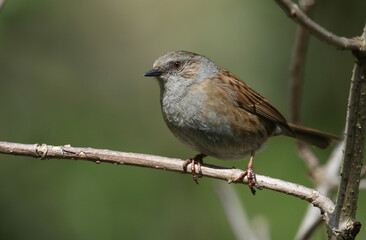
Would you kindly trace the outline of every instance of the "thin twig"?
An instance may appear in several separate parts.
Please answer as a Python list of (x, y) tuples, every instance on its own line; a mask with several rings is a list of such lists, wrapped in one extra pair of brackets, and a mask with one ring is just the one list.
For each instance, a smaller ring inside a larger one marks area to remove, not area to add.
[(232, 187), (232, 186), (221, 184), (223, 183), (216, 183), (214, 186), (217, 194), (225, 211), (228, 220), (236, 239), (241, 240), (255, 240), (260, 239), (256, 235), (249, 221), (245, 210), (242, 204), (242, 201), (240, 201), (238, 196)]
[[(310, 206), (309, 206), (305, 216), (305, 219), (308, 220), (306, 227), (303, 232), (298, 232), (295, 238), (297, 240), (306, 240), (311, 239), (311, 237), (314, 232), (323, 222), (319, 211), (317, 210), (319, 209), (313, 208), (311, 210)], [(306, 223), (304, 222), (302, 222), (302, 225)]]
[(299, 155), (303, 161), (304, 161), (310, 172), (312, 174), (316, 168), (317, 169), (320, 165), (320, 163), (318, 158), (315, 154), (310, 147), (300, 142), (299, 142), (297, 146)]
[[(303, 77), (303, 71), (305, 67), (306, 58), (310, 36), (308, 31), (303, 25), (299, 25), (296, 38), (294, 52), (291, 64), (290, 71), (290, 107), (291, 121), (296, 124), (300, 124), (301, 120), (300, 113), (301, 105), (301, 101)], [(305, 162), (311, 173), (320, 166), (319, 160), (312, 150), (306, 145), (301, 142), (297, 144), (298, 148), (298, 152), (301, 159)], [(301, 0), (300, 3), (301, 8), (310, 18), (312, 11), (312, 7), (314, 3), (314, 0)]]
[[(4, 142), (0, 142), (0, 153), (28, 156), (37, 158), (46, 159), (52, 158), (57, 159), (67, 159), (91, 161), (97, 163), (112, 163), (118, 165), (123, 165), (121, 164), (159, 169), (184, 173), (183, 167), (183, 160), (151, 155), (135, 153), (130, 153), (89, 148), (80, 148), (68, 146), (55, 146), (43, 144), (25, 144)], [(311, 203), (322, 210), (326, 215), (334, 210), (334, 204), (329, 198), (314, 190), (301, 185), (280, 180), (257, 174), (257, 182), (261, 187), (294, 196), (307, 201)], [(219, 179), (231, 182), (243, 173), (243, 171), (235, 168), (227, 168), (206, 164), (202, 164), (202, 175), (207, 177)], [(187, 173), (190, 173), (192, 167), (188, 166)], [(243, 183), (247, 184), (246, 177)]]
[[(318, 179), (320, 183), (316, 189), (327, 197), (335, 187), (338, 186), (339, 181), (338, 179), (339, 173), (339, 169), (341, 164), (342, 158), (343, 153), (344, 141), (341, 141), (336, 147), (333, 151), (325, 166), (318, 169), (320, 177), (323, 179)], [(295, 238), (297, 240), (305, 240), (309, 239), (315, 229), (322, 223), (322, 219), (319, 211), (315, 208), (309, 205), (300, 226)]]
[(318, 39), (336, 47), (343, 50), (350, 50), (357, 51), (365, 53), (366, 51), (366, 45), (365, 41), (360, 38), (351, 38), (351, 39), (343, 37), (338, 36), (330, 32), (319, 25), (312, 20), (302, 11), (300, 9), (297, 4), (295, 4), (290, 0), (275, 0), (277, 3), (285, 12), (289, 17), (309, 30), (311, 34), (318, 38)]
[[(291, 121), (296, 124), (300, 124), (301, 119), (300, 114), (300, 103), (301, 99), (303, 76), (303, 71), (305, 68), (306, 59), (310, 35), (306, 28), (299, 24), (296, 37), (294, 50), (290, 68), (290, 107)], [(312, 0), (310, 1), (301, 1), (302, 10), (309, 16), (311, 15), (311, 7), (315, 2)]]
[[(302, 89), (306, 59), (310, 37), (308, 30), (303, 25), (298, 25), (298, 27), (290, 70), (290, 107), (291, 121), (297, 124), (301, 124), (301, 103)], [(295, 239), (304, 240), (309, 238), (317, 227), (321, 222), (320, 212), (316, 209), (310, 206), (309, 206), (296, 235)], [(297, 145), (299, 155), (306, 165), (314, 178), (313, 172), (318, 172), (320, 164), (319, 160), (311, 149), (300, 141)], [(314, 4), (314, 0), (300, 0), (299, 4), (304, 13), (311, 18), (312, 12), (312, 7)]]

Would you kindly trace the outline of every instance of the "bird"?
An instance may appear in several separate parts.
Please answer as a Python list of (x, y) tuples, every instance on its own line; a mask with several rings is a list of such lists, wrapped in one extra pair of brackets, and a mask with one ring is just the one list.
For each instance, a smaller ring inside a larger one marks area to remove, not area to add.
[(171, 51), (160, 57), (153, 63), (153, 68), (143, 75), (156, 78), (160, 87), (160, 101), (163, 118), (170, 131), (182, 142), (199, 153), (195, 156), (184, 161), (182, 167), (185, 172), (190, 162), (193, 178), (198, 185), (195, 167), (197, 163), (198, 171), (202, 175), (201, 166), (205, 157), (210, 156), (224, 160), (232, 160), (241, 159), (251, 155), (246, 169), (234, 182), (244, 181), (244, 177), (247, 177), (249, 189), (255, 195), (255, 188), (261, 189), (257, 182), (254, 170), (253, 163), (255, 153), (263, 148), (263, 144), (271, 137), (282, 135), (323, 149), (328, 147), (332, 142), (340, 140), (338, 136), (310, 128), (287, 122), (283, 115), (267, 100), (254, 90), (246, 83), (229, 71), (219, 66), (208, 58), (199, 54), (187, 51)]

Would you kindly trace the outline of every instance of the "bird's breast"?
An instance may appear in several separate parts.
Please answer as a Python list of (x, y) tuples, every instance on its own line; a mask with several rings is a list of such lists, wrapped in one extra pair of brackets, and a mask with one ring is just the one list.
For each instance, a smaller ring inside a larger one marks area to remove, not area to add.
[(165, 91), (162, 95), (161, 104), (163, 116), (166, 123), (169, 128), (178, 139), (192, 148), (199, 152), (222, 159), (239, 159), (247, 155), (253, 150), (258, 150), (270, 134), (271, 129), (266, 129), (266, 127), (257, 116), (237, 107), (234, 102), (231, 95), (227, 90), (212, 83), (204, 81), (191, 87), (188, 91), (181, 91), (177, 92), (169, 91)]

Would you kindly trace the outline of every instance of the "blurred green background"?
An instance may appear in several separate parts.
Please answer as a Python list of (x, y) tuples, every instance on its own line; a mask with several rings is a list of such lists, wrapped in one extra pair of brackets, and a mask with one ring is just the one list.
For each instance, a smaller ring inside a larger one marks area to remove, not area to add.
[[(210, 0), (197, 1), (139, 0), (132, 1), (100, 0), (8, 0), (0, 15), (0, 140), (24, 143), (41, 143), (110, 149), (122, 151), (145, 153), (185, 159), (196, 154), (173, 137), (165, 125), (160, 112), (158, 83), (153, 79), (143, 77), (143, 73), (150, 69), (155, 59), (171, 50), (184, 49), (205, 55), (237, 75), (272, 102), (288, 117), (288, 84), (289, 68), (296, 30), (296, 26), (273, 1), (239, 0), (226, 1)], [(66, 160), (40, 160), (24, 157), (0, 155), (0, 239), (230, 239), (234, 237), (213, 187), (217, 180), (202, 178), (197, 186), (188, 175), (142, 168)], [(303, 124), (337, 134), (343, 132), (349, 86), (354, 60), (350, 52), (338, 51), (313, 38), (310, 43), (306, 69), (302, 108)], [(302, 200), (263, 189), (254, 198), (246, 186), (230, 185), (237, 191), (248, 213), (249, 219), (266, 218), (273, 239), (293, 239), (308, 204)], [(256, 155), (255, 167), (257, 173), (313, 187), (306, 167), (298, 157), (292, 139), (271, 138), (264, 151)], [(360, 35), (365, 21), (366, 1), (338, 1), (324, 0), (317, 3), (314, 16), (319, 23), (335, 33), (349, 37)], [(366, 225), (366, 193), (364, 189), (359, 196), (358, 219)], [(223, 162), (209, 157), (206, 162), (223, 166), (244, 168), (248, 160)], [(331, 149), (323, 151), (316, 150), (322, 161), (326, 161)], [(326, 239), (325, 229), (316, 232), (316, 239)], [(366, 239), (366, 230), (362, 229), (358, 239)]]

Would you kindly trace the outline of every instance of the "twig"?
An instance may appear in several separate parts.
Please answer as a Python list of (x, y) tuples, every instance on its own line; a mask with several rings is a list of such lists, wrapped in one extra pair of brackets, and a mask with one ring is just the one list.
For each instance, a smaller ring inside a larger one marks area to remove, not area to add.
[(242, 204), (232, 186), (221, 184), (223, 183), (216, 183), (214, 186), (217, 194), (225, 211), (228, 220), (236, 239), (247, 240), (255, 240), (260, 239), (256, 235), (249, 221), (246, 213)]
[[(329, 230), (334, 238), (339, 235), (344, 239), (354, 239), (360, 229), (360, 223), (355, 221), (359, 189), (360, 176), (362, 165), (366, 128), (366, 55), (359, 52), (353, 52), (356, 58), (356, 62), (354, 67), (348, 103), (348, 107), (346, 123), (345, 138), (345, 143), (343, 160), (341, 172), (341, 178), (338, 190), (336, 208), (334, 214), (332, 214), (329, 224)], [(366, 39), (366, 24), (363, 30), (362, 38)]]
[(270, 234), (270, 226), (268, 220), (263, 216), (255, 216), (252, 221), (251, 223), (251, 227), (252, 225), (254, 231), (260, 240), (269, 240), (271, 239)]
[[(292, 61), (291, 60), (290, 75), (290, 107), (291, 121), (299, 125), (301, 121), (300, 109), (301, 107), (301, 100), (303, 80), (303, 72), (305, 68), (306, 59), (310, 36), (308, 31), (304, 26), (300, 25), (298, 27)], [(318, 210), (309, 205), (306, 213), (304, 217), (297, 233), (295, 239), (302, 240), (308, 239), (316, 228), (322, 221)], [(313, 178), (316, 179), (313, 173), (319, 171), (320, 161), (310, 148), (303, 143), (299, 142), (297, 145), (299, 155), (306, 165), (311, 173)], [(300, 0), (299, 3), (300, 7), (307, 16), (311, 17), (312, 13), (312, 8), (315, 0)], [(319, 189), (323, 190), (322, 185)]]
[[(300, 103), (302, 90), (303, 74), (303, 70), (305, 66), (306, 55), (310, 38), (310, 35), (307, 29), (301, 25), (299, 25), (296, 38), (294, 52), (291, 64), (290, 71), (290, 108), (291, 120), (293, 123), (300, 124), (301, 120), (300, 113)], [(299, 155), (305, 163), (311, 172), (320, 166), (318, 158), (310, 148), (306, 145), (300, 142), (297, 146)], [(312, 11), (312, 7), (314, 3), (314, 0), (300, 0), (300, 5), (305, 14), (310, 16)]]
[[(303, 79), (303, 70), (305, 66), (307, 52), (310, 35), (308, 31), (303, 26), (299, 25), (298, 27), (293, 54), (290, 70), (290, 107), (291, 121), (296, 124), (300, 124), (300, 105), (301, 95), (302, 91), (301, 90)], [(315, 2), (313, 0), (309, 1), (300, 1), (303, 10), (306, 15), (311, 16), (311, 7)]]
[[(25, 144), (4, 142), (0, 142), (0, 153), (28, 156), (37, 158), (46, 159), (52, 158), (57, 159), (63, 159), (84, 160), (99, 163), (103, 162), (108, 163), (112, 163), (117, 165), (121, 164), (152, 168), (172, 171), (184, 173), (183, 168), (183, 160), (151, 155), (135, 153), (130, 153), (89, 148), (80, 148), (68, 146), (55, 146), (43, 144)], [(257, 182), (261, 187), (294, 196), (307, 201), (317, 207), (326, 214), (331, 213), (334, 209), (334, 204), (329, 198), (314, 190), (300, 185), (256, 174)], [(244, 171), (234, 168), (225, 168), (206, 164), (202, 164), (202, 175), (208, 177), (219, 179), (231, 182), (240, 175)], [(188, 165), (186, 173), (190, 173), (191, 169)], [(246, 178), (243, 183), (247, 184)]]
[[(287, 14), (291, 18), (305, 28), (312, 34), (319, 39), (338, 48), (352, 51), (357, 60), (355, 66), (350, 93), (347, 116), (346, 131), (346, 140), (345, 151), (340, 184), (337, 197), (337, 203), (335, 212), (330, 215), (329, 223), (326, 221), (328, 229), (329, 239), (333, 239), (340, 237), (343, 239), (354, 239), (360, 229), (360, 223), (355, 221), (355, 216), (357, 205), (361, 168), (362, 164), (364, 140), (366, 121), (366, 48), (366, 25), (362, 36), (357, 38), (349, 39), (337, 36), (323, 28), (313, 21), (290, 0), (275, 0), (279, 5)], [(304, 45), (304, 40), (299, 40), (294, 57), (292, 72), (293, 81), (291, 87), (295, 92), (294, 102), (292, 108), (294, 121), (299, 121), (300, 117), (298, 112), (299, 100), (296, 96), (299, 96), (301, 81), (301, 61), (303, 60), (306, 48)], [(309, 151), (304, 152), (308, 155), (303, 155), (301, 150), (300, 154), (310, 168), (317, 168), (317, 162), (309, 156)], [(301, 236), (305, 239), (309, 236), (307, 231), (303, 231)], [(314, 225), (308, 223), (307, 230), (312, 231)], [(306, 34), (301, 36), (299, 37), (306, 38)], [(329, 192), (330, 186), (327, 186)]]
[(338, 48), (344, 50), (348, 50), (357, 51), (365, 53), (366, 51), (366, 45), (365, 41), (359, 38), (351, 38), (351, 39), (343, 37), (338, 36), (330, 32), (319, 25), (313, 21), (302, 11), (300, 9), (297, 4), (295, 4), (290, 0), (275, 0), (279, 6), (283, 9), (288, 16), (296, 22), (300, 24), (310, 31), (312, 34), (320, 40), (325, 42)]
[[(298, 240), (306, 240), (311, 239), (311, 237), (314, 232), (321, 224), (323, 222), (321, 216), (319, 212), (316, 208), (310, 208), (310, 206), (309, 206), (306, 213), (305, 217), (301, 225), (307, 227), (303, 229), (300, 228), (301, 232), (299, 231), (296, 236), (295, 239)], [(304, 222), (304, 220), (308, 221), (309, 222)]]
[(319, 160), (318, 158), (311, 149), (306, 145), (300, 142), (299, 142), (297, 146), (299, 155), (303, 161), (304, 161), (308, 168), (311, 174), (320, 166)]
[[(343, 153), (344, 141), (341, 141), (333, 151), (329, 159), (324, 167), (318, 169), (322, 178), (319, 185), (318, 184), (317, 190), (326, 196), (328, 196), (335, 187), (338, 186), (339, 181), (338, 178), (339, 169), (341, 164), (342, 158)], [(322, 223), (322, 219), (320, 214), (318, 210), (309, 205), (300, 226), (295, 238), (297, 240), (305, 240), (309, 239), (314, 230)]]

